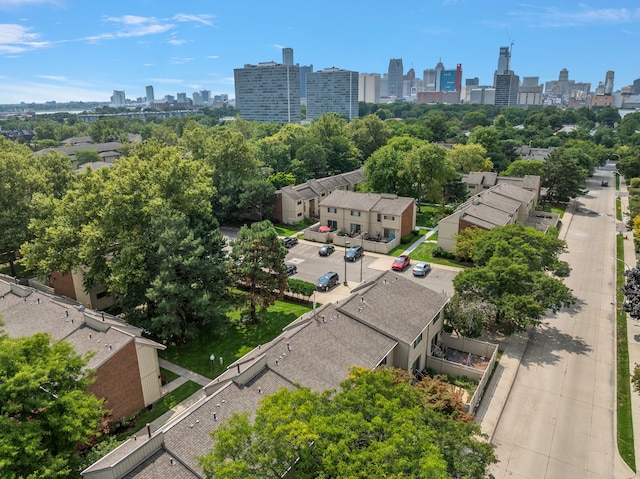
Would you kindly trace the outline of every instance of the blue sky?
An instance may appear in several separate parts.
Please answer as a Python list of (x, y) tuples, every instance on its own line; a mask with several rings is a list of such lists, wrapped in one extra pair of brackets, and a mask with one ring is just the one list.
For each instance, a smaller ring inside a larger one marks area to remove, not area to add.
[(332, 66), (368, 73), (386, 73), (390, 58), (402, 58), (405, 70), (413, 67), (420, 78), (425, 68), (433, 68), (440, 59), (448, 69), (462, 63), (463, 79), (479, 77), (480, 83), (491, 85), (500, 47), (513, 43), (511, 68), (520, 76), (539, 76), (541, 82), (557, 79), (560, 70), (567, 67), (570, 79), (592, 83), (592, 91), (605, 77), (606, 70), (614, 70), (616, 91), (640, 76), (640, 4), (637, 0), (586, 2), (538, 0), (526, 3), (498, 0), (424, 0), (420, 2), (325, 0), (317, 2), (282, 0), (207, 1), (111, 0), (0, 0), (0, 104), (57, 100), (108, 101), (114, 89), (125, 90), (128, 99), (145, 96), (145, 85), (153, 84), (156, 98), (179, 92), (191, 93), (204, 89), (234, 97), (233, 69), (266, 61), (282, 61), (281, 47), (293, 47), (295, 62), (318, 70)]

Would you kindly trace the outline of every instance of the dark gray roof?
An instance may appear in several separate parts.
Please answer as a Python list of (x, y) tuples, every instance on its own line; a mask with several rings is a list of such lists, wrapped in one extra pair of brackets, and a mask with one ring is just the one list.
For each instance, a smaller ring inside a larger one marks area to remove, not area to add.
[(339, 312), (332, 304), (314, 313), (307, 313), (296, 325), (296, 329), (287, 331), (266, 351), (267, 361), (271, 368), (291, 381), (317, 391), (336, 389), (347, 376), (350, 366), (356, 366), (372, 369), (378, 366), (396, 344), (396, 341)]
[(371, 193), (361, 193), (344, 190), (337, 190), (319, 203), (319, 206), (326, 207), (344, 208), (362, 211), (369, 211), (382, 213), (399, 215), (403, 212), (414, 202), (414, 198), (404, 197), (400, 197), (395, 195)]
[(480, 185), (487, 185), (494, 186), (498, 177), (497, 173), (493, 172), (471, 172), (463, 176), (462, 181), (467, 184)]
[(161, 449), (148, 459), (141, 465), (137, 467), (122, 479), (156, 479), (160, 478), (175, 479), (199, 479), (198, 475), (194, 473), (178, 460), (165, 450)]
[(356, 170), (338, 175), (317, 179), (312, 179), (299, 185), (283, 187), (279, 192), (295, 200), (309, 200), (321, 197), (323, 193), (327, 193), (339, 187), (349, 186), (353, 187), (364, 180), (364, 169), (362, 167)]
[(424, 287), (393, 272), (387, 271), (380, 276), (371, 286), (363, 289), (352, 295), (342, 304), (338, 307), (338, 311), (353, 317), (372, 328), (406, 344), (411, 344), (431, 321), (436, 317), (448, 301), (446, 293), (439, 293)]
[[(0, 311), (4, 324), (1, 328), (11, 337), (25, 337), (41, 332), (49, 333), (54, 340), (63, 340), (69, 342), (80, 355), (90, 351), (95, 353), (88, 363), (89, 368), (95, 369), (130, 342), (138, 339), (139, 329), (131, 326), (110, 315), (104, 315), (104, 322), (102, 313), (87, 310), (77, 303), (24, 286), (13, 285), (0, 279)], [(97, 324), (102, 331), (90, 326), (90, 324)], [(156, 347), (164, 349), (162, 345), (151, 342)]]
[(523, 177), (510, 177), (502, 176), (498, 177), (497, 184), (508, 184), (522, 188), (528, 190), (537, 192), (541, 184), (541, 180), (540, 176), (536, 175), (526, 175)]
[(460, 219), (484, 229), (490, 229), (496, 226), (504, 226), (510, 223), (514, 215), (503, 212), (486, 204), (479, 204), (477, 205), (472, 205), (464, 209), (460, 216)]

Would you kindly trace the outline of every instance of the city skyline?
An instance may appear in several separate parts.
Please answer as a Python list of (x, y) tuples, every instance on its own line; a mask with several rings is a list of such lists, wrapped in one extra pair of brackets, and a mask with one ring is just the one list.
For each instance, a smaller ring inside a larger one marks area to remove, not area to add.
[(282, 62), (282, 47), (292, 48), (294, 63), (313, 66), (316, 71), (333, 67), (365, 73), (387, 73), (390, 59), (402, 59), (404, 74), (413, 67), (418, 77), (441, 61), (448, 70), (461, 63), (463, 79), (478, 77), (482, 86), (492, 84), (500, 47), (512, 46), (511, 69), (520, 77), (538, 76), (541, 83), (558, 79), (559, 71), (566, 67), (572, 80), (591, 83), (594, 90), (609, 70), (615, 71), (615, 91), (640, 78), (640, 69), (629, 55), (640, 47), (640, 9), (630, 0), (611, 2), (606, 9), (577, 2), (555, 7), (554, 2), (543, 0), (535, 5), (515, 4), (501, 0), (485, 4), (468, 0), (446, 0), (389, 12), (388, 3), (375, 0), (366, 3), (329, 1), (308, 7), (286, 0), (273, 4), (248, 0), (241, 10), (231, 3), (181, 7), (168, 1), (84, 2), (77, 0), (0, 0), (0, 104), (58, 101), (108, 101), (115, 90), (125, 90), (127, 98), (145, 97), (145, 86), (154, 85), (156, 99), (184, 91), (190, 98), (194, 91), (206, 90), (234, 98), (234, 69), (269, 61)]

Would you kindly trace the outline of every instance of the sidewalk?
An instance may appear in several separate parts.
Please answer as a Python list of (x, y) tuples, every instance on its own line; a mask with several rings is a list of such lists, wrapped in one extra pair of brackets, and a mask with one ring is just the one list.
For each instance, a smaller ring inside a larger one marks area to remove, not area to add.
[[(620, 190), (617, 196), (620, 197), (622, 208), (622, 223), (621, 234), (625, 236), (624, 245), (624, 256), (623, 260), (626, 268), (634, 268), (637, 264), (633, 235), (633, 231), (628, 231), (626, 225), (628, 220), (629, 202), (626, 185), (624, 178), (620, 176)], [(640, 322), (631, 318), (627, 313), (627, 334), (630, 375), (633, 374), (636, 365), (640, 365)], [(640, 454), (640, 395), (634, 391), (632, 386), (631, 393), (631, 405), (634, 440), (634, 445), (636, 461), (636, 466), (639, 466)]]

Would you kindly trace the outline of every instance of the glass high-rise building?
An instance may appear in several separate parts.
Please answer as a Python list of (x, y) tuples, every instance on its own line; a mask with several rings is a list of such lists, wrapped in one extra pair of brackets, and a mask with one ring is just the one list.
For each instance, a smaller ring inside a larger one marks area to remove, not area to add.
[(403, 89), (403, 76), (404, 76), (402, 59), (394, 59), (392, 58), (389, 63), (388, 72), (388, 86), (388, 96), (402, 97)]
[(244, 119), (264, 122), (287, 123), (299, 123), (301, 119), (300, 94), (300, 67), (295, 65), (285, 65), (272, 62), (267, 62), (256, 65), (247, 64), (242, 68), (234, 69), (236, 107)]
[(358, 116), (358, 88), (359, 76), (358, 72), (334, 68), (329, 68), (307, 74), (307, 120), (314, 120), (326, 113), (334, 112), (350, 120)]

